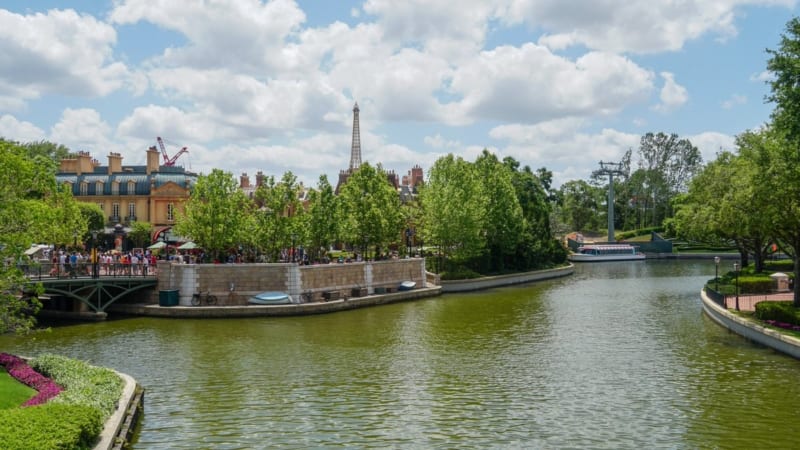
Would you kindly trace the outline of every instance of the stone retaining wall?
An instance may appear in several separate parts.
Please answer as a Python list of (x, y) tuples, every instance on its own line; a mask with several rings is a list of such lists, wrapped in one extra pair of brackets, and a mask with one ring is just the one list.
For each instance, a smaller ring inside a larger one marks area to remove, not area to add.
[[(418, 287), (425, 287), (425, 260), (421, 258), (304, 266), (291, 263), (267, 264), (181, 264), (159, 261), (158, 291), (179, 289), (179, 305), (190, 306), (192, 294), (199, 292), (209, 292), (218, 298), (217, 305), (224, 306), (246, 305), (249, 297), (264, 291), (279, 291), (288, 293), (296, 303), (316, 302), (324, 298), (347, 298), (375, 294), (375, 288), (393, 293), (402, 281), (415, 281)], [(149, 303), (158, 303), (158, 292), (149, 298)]]

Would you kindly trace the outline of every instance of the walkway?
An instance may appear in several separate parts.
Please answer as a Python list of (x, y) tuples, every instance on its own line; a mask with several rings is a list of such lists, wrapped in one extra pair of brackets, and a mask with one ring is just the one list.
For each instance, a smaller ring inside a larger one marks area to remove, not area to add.
[[(755, 295), (739, 295), (738, 300), (739, 310), (752, 312), (755, 311), (755, 306), (758, 302), (767, 301), (793, 301), (795, 295), (791, 292), (784, 293), (769, 294)], [(725, 295), (722, 306), (728, 309), (736, 309), (736, 295)]]

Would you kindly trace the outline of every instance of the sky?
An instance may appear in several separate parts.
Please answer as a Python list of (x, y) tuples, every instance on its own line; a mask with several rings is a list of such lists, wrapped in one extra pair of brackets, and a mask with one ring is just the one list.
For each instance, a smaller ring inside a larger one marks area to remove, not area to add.
[(315, 186), (323, 173), (335, 186), (339, 171), (349, 167), (354, 103), (360, 106), (361, 160), (404, 176), (416, 164), (427, 172), (439, 157), (451, 153), (473, 162), (484, 148), (502, 158), (509, 156), (534, 170), (543, 167), (552, 172), (554, 188), (573, 179), (587, 179), (602, 161), (616, 162), (648, 132), (676, 133), (698, 147), (707, 163), (721, 150), (733, 150), (735, 135), (768, 123), (773, 106), (764, 100), (769, 93), (766, 49), (776, 49), (788, 21), (798, 13), (797, 0), (361, 0), (226, 0), (125, 0), (27, 1), (0, 1), (0, 137), (21, 142), (45, 140), (90, 153), (106, 166), (108, 152), (122, 153), (126, 165), (144, 165), (146, 152), (162, 136), (169, 157), (187, 147), (176, 163), (201, 174), (219, 168), (237, 176), (259, 172), (279, 178), (289, 170), (308, 186)]

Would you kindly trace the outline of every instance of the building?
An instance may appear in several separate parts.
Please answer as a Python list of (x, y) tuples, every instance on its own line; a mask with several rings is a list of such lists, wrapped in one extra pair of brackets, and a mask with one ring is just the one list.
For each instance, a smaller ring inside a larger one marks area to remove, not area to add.
[(154, 239), (162, 232), (174, 225), (177, 215), (181, 212), (197, 179), (197, 175), (187, 171), (182, 167), (160, 165), (159, 153), (154, 146), (147, 150), (146, 166), (123, 166), (123, 157), (118, 153), (109, 153), (107, 166), (103, 166), (87, 152), (80, 152), (62, 160), (56, 177), (57, 182), (69, 185), (75, 199), (82, 202), (96, 204), (103, 212), (106, 219), (106, 233), (109, 234), (115, 229), (125, 228), (135, 221), (148, 222), (156, 231)]

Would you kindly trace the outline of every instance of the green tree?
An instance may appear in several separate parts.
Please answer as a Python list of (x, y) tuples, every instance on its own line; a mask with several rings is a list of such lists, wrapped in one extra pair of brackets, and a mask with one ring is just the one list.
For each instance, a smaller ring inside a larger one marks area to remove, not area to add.
[(224, 254), (246, 240), (245, 232), (250, 229), (248, 223), (251, 219), (252, 203), (239, 188), (231, 173), (214, 168), (209, 175), (199, 175), (190, 199), (186, 202), (184, 213), (178, 216), (174, 229), (177, 234), (188, 237), (219, 260), (224, 260)]
[[(795, 280), (800, 280), (800, 212), (800, 164), (800, 126), (798, 119), (800, 115), (800, 57), (800, 19), (794, 18), (788, 22), (778, 49), (766, 51), (770, 56), (766, 68), (774, 75), (770, 84), (771, 92), (767, 99), (775, 104), (772, 116), (774, 137), (763, 150), (758, 161), (762, 179), (756, 187), (771, 194), (771, 201), (764, 205), (775, 226), (774, 232), (784, 249), (793, 255)], [(800, 282), (794, 282), (794, 305), (800, 308)]]
[(601, 188), (594, 186), (583, 180), (572, 180), (562, 184), (560, 191), (560, 219), (567, 224), (571, 230), (578, 231), (582, 231), (597, 230), (600, 226), (604, 216), (600, 210), (600, 200), (604, 195)]
[(421, 233), (426, 244), (438, 247), (440, 256), (462, 262), (481, 255), (485, 248), (486, 241), (483, 235), (486, 210), (485, 194), (481, 190), (482, 185), (474, 165), (451, 153), (438, 159), (430, 169), (428, 182), (420, 189), (419, 197), (422, 210), (422, 224)]
[(403, 228), (403, 218), (400, 206), (399, 194), (388, 181), (386, 174), (380, 167), (373, 167), (368, 163), (364, 163), (350, 175), (345, 185), (340, 189), (339, 202), (339, 217), (343, 238), (349, 242), (354, 243), (365, 253), (365, 257), (370, 246), (374, 246), (374, 256), (380, 255), (382, 249), (400, 241)]
[(303, 242), (305, 221), (303, 217), (305, 213), (299, 194), (301, 190), (296, 177), (292, 172), (286, 172), (279, 183), (276, 183), (274, 177), (267, 177), (262, 184), (256, 191), (254, 196), (256, 201), (261, 207), (256, 214), (256, 231), (258, 238), (258, 246), (267, 257), (268, 261), (276, 261), (280, 258), (281, 252)]
[(326, 253), (328, 248), (336, 241), (339, 235), (337, 215), (337, 198), (334, 193), (334, 189), (329, 182), (326, 175), (321, 175), (318, 182), (317, 188), (309, 193), (309, 208), (307, 216), (308, 221), (307, 226), (308, 232), (309, 252), (312, 259), (319, 260)]
[(630, 176), (632, 180), (641, 180), (638, 186), (639, 197), (647, 202), (652, 201), (650, 211), (652, 215), (650, 225), (655, 226), (660, 226), (665, 218), (672, 216), (671, 199), (675, 196), (686, 191), (689, 182), (697, 171), (702, 167), (702, 158), (698, 149), (687, 139), (680, 139), (677, 134), (653, 133), (648, 133), (641, 137), (639, 152), (639, 168), (636, 172), (641, 172), (641, 177)]
[(136, 247), (143, 248), (150, 244), (152, 233), (152, 228), (149, 222), (135, 221), (130, 224), (130, 230), (127, 235), (130, 240), (134, 243)]
[(513, 176), (512, 167), (499, 161), (495, 155), (484, 149), (482, 153), (476, 160), (475, 165), (476, 173), (481, 184), (480, 190), (483, 194), (485, 212), (482, 233), (485, 238), (490, 262), (489, 271), (504, 271), (506, 260), (512, 256), (521, 240), (524, 227), (523, 212), (513, 182)]
[(86, 226), (69, 191), (56, 183), (53, 161), (41, 156), (32, 158), (23, 147), (8, 141), (0, 141), (0, 261), (4, 262), (0, 267), (0, 333), (13, 332), (23, 332), (30, 329), (35, 323), (34, 315), (42, 306), (35, 298), (23, 293), (40, 293), (41, 287), (30, 284), (15, 262), (24, 258), (23, 252), (33, 243), (40, 242), (64, 243), (73, 232), (82, 236)]

